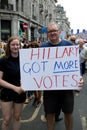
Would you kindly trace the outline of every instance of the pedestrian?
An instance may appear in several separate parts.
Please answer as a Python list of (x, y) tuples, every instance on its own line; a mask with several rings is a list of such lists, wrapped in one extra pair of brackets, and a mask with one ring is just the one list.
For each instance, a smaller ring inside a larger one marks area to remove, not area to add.
[(3, 46), (4, 46), (2, 42), (0, 42), (0, 58), (4, 55), (5, 51), (4, 52)]
[[(42, 103), (41, 102), (42, 91), (38, 90), (40, 91), (36, 90), (34, 91), (33, 92), (34, 96), (34, 100), (32, 104), (33, 106), (38, 107), (40, 107), (38, 106)], [(34, 41), (30, 44), (29, 44), (28, 48), (39, 48), (39, 45), (37, 41)]]
[(33, 91), (34, 95), (34, 100), (32, 104), (33, 106), (38, 107), (40, 107), (38, 106), (42, 103), (41, 102), (42, 91), (38, 90), (40, 91), (35, 90), (37, 91)]
[(70, 41), (74, 44), (72, 45), (77, 45), (76, 40), (76, 35), (71, 35), (70, 37)]
[(19, 58), (19, 50), (21, 46), (20, 45), (20, 39), (17, 37), (13, 36), (9, 38), (8, 41), (6, 49), (6, 52), (4, 57), (0, 59), (0, 79), (1, 95), (1, 107), (3, 119), (2, 124), (2, 130), (8, 130), (9, 128), (10, 123), (12, 118), (13, 118), (13, 130), (19, 130), (20, 126), (20, 117), (22, 112), (23, 104), (24, 103), (26, 98), (26, 94), (22, 88), (21, 87), (20, 75)]
[[(55, 128), (55, 114), (61, 109), (64, 114), (64, 117), (66, 130), (73, 130), (73, 116), (74, 100), (74, 91), (72, 90), (55, 90), (57, 91), (51, 90), (46, 90), (48, 91), (43, 91), (43, 101), (45, 113), (46, 113), (47, 125), (48, 130), (54, 130)], [(64, 46), (68, 46), (73, 45), (72, 42), (65, 40), (63, 40), (59, 38), (60, 32), (60, 30), (57, 24), (53, 22), (54, 23), (50, 23), (47, 28), (47, 36), (49, 40), (50, 41), (45, 42), (41, 44), (41, 47), (51, 47)], [(79, 84), (81, 87), (83, 84), (83, 78), (81, 77)]]
[(79, 46), (80, 58), (80, 65), (82, 69), (81, 70), (81, 74), (84, 75), (85, 73), (85, 65), (87, 56), (86, 58), (86, 51), (87, 53), (85, 46), (86, 45), (84, 41), (84, 39), (80, 38), (76, 40), (78, 41), (77, 42)]
[[(36, 107), (39, 107), (41, 103), (41, 101), (42, 91), (38, 90), (40, 91), (36, 90), (34, 92), (33, 90), (34, 99), (32, 105)], [(25, 47), (26, 48), (39, 48), (39, 44), (38, 41), (34, 41), (32, 42)], [(29, 96), (28, 101), (30, 98)], [(29, 92), (29, 91), (28, 90), (28, 92)]]

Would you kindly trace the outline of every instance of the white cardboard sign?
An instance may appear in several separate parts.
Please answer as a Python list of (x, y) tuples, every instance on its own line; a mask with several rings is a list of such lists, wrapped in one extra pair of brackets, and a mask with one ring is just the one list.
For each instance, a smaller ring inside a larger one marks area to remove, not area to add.
[(20, 54), (20, 64), (21, 82), (22, 88), (25, 90), (74, 90), (78, 89), (78, 83), (80, 79), (80, 73), (79, 56), (79, 48), (76, 44), (76, 46), (70, 46), (54, 47), (40, 48), (36, 48), (20, 49), (19, 56)]

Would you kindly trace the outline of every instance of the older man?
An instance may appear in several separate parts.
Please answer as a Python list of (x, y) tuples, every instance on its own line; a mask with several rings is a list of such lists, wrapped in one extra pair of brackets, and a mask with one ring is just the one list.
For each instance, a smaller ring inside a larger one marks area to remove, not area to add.
[[(73, 90), (55, 90), (57, 91), (52, 90), (50, 91), (44, 91), (43, 94), (43, 100), (45, 113), (47, 114), (46, 118), (47, 120), (47, 124), (48, 130), (54, 130), (55, 122), (55, 113), (56, 113), (61, 110), (64, 112), (64, 116), (65, 122), (66, 130), (73, 130), (73, 116), (72, 116), (74, 105), (74, 95)], [(60, 32), (59, 28), (56, 23), (52, 22), (54, 23), (50, 23), (47, 28), (47, 36), (49, 40), (49, 41), (46, 42), (41, 44), (41, 47), (50, 47), (65, 46), (69, 46), (73, 45), (72, 42), (66, 40), (62, 40), (59, 38)], [(83, 83), (83, 81), (82, 79), (80, 83)]]

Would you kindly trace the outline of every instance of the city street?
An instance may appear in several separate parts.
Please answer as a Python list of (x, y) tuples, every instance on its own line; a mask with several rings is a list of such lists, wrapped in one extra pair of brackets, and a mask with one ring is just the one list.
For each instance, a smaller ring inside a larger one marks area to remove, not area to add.
[[(46, 123), (46, 121), (44, 117), (43, 103), (37, 108), (36, 109), (33, 105), (32, 107), (33, 98), (29, 104), (24, 104), (24, 107), (21, 119), (21, 124), (22, 122), (20, 130), (47, 130)], [(81, 90), (80, 94), (76, 94), (75, 92), (75, 104), (74, 108), (75, 106), (74, 111), (74, 130), (87, 130), (87, 79), (86, 81), (87, 77), (86, 79), (87, 75), (87, 72), (84, 76), (84, 87), (82, 91)], [(55, 130), (65, 130), (64, 121), (63, 119), (62, 121), (58, 122), (56, 122)], [(1, 108), (0, 110), (0, 130), (1, 130), (1, 125), (2, 119)], [(60, 117), (63, 117), (63, 114), (62, 111)], [(10, 130), (12, 130), (11, 127)]]
[[(87, 60), (87, 22), (85, 13), (87, 8), (86, 5), (87, 1), (78, 0), (74, 1), (66, 0), (67, 1), (61, 0), (0, 0), (0, 59), (1, 57), (0, 64), (0, 93), (3, 86), (4, 88), (1, 95), (0, 94), (0, 99), (7, 100), (14, 100), (19, 103), (20, 107), (17, 103), (13, 104), (8, 108), (8, 104), (3, 105), (3, 110), (7, 109), (3, 113), (6, 114), (7, 121), (9, 117), (7, 117), (11, 106), (15, 109), (11, 111), (17, 119), (16, 120), (20, 119), (21, 106), (20, 103), (25, 100), (25, 95), (21, 97), (21, 95), (18, 95), (14, 92), (25, 94), (23, 90), (29, 91), (34, 90), (38, 91), (39, 90), (55, 90), (59, 89), (63, 91), (66, 89), (78, 89), (78, 81), (79, 75), (82, 71), (82, 69), (86, 68), (86, 72), (83, 77), (84, 79), (83, 89), (79, 92), (74, 91), (74, 100), (73, 123), (73, 130), (87, 130), (87, 64), (86, 66)], [(20, 130), (47, 130), (47, 126), (43, 104), (43, 91), (39, 96), (35, 96), (38, 102), (36, 103), (41, 103), (37, 108), (33, 105), (34, 97), (27, 103), (22, 104), (23, 106), (23, 110), (20, 122), (15, 121), (15, 130), (21, 125)], [(55, 122), (55, 130), (65, 130), (64, 114), (61, 110), (60, 117), (62, 120)], [(0, 105), (0, 130), (2, 130), (2, 121), (3, 121), (1, 103)], [(51, 100), (54, 97), (51, 93), (51, 96), (47, 95), (48, 101), (50, 97), (51, 103), (55, 103), (55, 99)], [(11, 120), (10, 127), (9, 125), (9, 130), (13, 130), (13, 124), (14, 120)], [(60, 100), (60, 102), (66, 103), (66, 99), (65, 101), (61, 101), (62, 98), (58, 92), (59, 97), (55, 97)], [(6, 120), (3, 124), (3, 127), (8, 127), (8, 123)], [(66, 98), (70, 99), (71, 94), (65, 98), (65, 94), (61, 94), (65, 100)], [(40, 97), (42, 102), (39, 101)], [(83, 62), (85, 63), (83, 68)], [(21, 86), (23, 89), (19, 88)], [(64, 103), (64, 107), (66, 107)]]

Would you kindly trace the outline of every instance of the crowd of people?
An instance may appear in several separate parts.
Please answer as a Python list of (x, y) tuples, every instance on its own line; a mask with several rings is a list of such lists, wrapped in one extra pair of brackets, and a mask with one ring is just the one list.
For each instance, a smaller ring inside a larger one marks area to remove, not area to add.
[(26, 99), (28, 99), (28, 104), (31, 99), (31, 97), (34, 98), (32, 106), (38, 107), (39, 104), (41, 104), (41, 97), (43, 93), (43, 103), (45, 114), (45, 115), (47, 122), (47, 129), (50, 130), (54, 130), (55, 128), (55, 121), (57, 117), (59, 119), (60, 112), (62, 111), (64, 114), (64, 118), (66, 130), (73, 130), (73, 119), (74, 99), (74, 90), (59, 90), (53, 91), (55, 90), (41, 91), (24, 91), (21, 86), (20, 75), (19, 55), (19, 49), (24, 48), (38, 48), (53, 47), (66, 46), (79, 45), (80, 55), (80, 59), (81, 59), (80, 63), (81, 69), (80, 67), (81, 72), (81, 76), (79, 80), (79, 93), (82, 88), (83, 84), (83, 77), (82, 77), (85, 72), (85, 66), (83, 71), (83, 62), (85, 64), (87, 57), (87, 52), (82, 50), (86, 50), (84, 45), (85, 43), (83, 39), (77, 39), (76, 36), (70, 36), (67, 40), (65, 39), (60, 39), (59, 34), (60, 36), (60, 30), (58, 26), (55, 22), (53, 22), (49, 24), (47, 28), (47, 33), (48, 41), (42, 43), (42, 42), (35, 41), (31, 43), (24, 43), (20, 42), (20, 38), (13, 36), (9, 38), (6, 45), (5, 44), (5, 49), (1, 45), (0, 56), (0, 97), (1, 103), (0, 101), (1, 106), (3, 119), (2, 124), (2, 130), (9, 130), (9, 126), (12, 118), (13, 118), (13, 130), (19, 130), (20, 128), (20, 119), (23, 107), (23, 104), (26, 103)]

